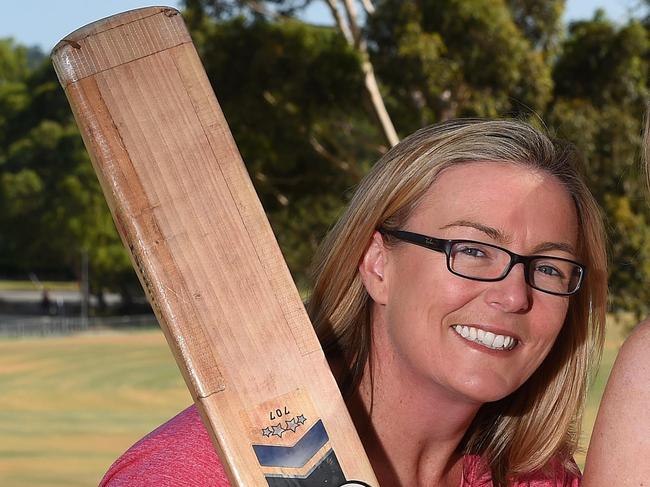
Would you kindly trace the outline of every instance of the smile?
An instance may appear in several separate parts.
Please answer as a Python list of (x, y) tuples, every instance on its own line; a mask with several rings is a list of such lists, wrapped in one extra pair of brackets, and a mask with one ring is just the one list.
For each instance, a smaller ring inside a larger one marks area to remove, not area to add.
[(512, 350), (517, 345), (518, 341), (511, 336), (499, 335), (480, 329), (469, 326), (457, 325), (452, 326), (456, 333), (466, 340), (482, 345), (493, 350)]

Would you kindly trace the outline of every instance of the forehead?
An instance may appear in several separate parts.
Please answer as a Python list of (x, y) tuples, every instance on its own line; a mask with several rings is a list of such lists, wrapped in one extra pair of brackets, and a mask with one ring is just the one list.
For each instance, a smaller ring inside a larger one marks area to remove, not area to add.
[(525, 237), (529, 240), (563, 241), (575, 245), (578, 237), (577, 215), (571, 195), (555, 176), (519, 164), (500, 162), (469, 162), (445, 169), (425, 194), (408, 221), (426, 226), (431, 232), (457, 221), (470, 221), (493, 227), (514, 238)]

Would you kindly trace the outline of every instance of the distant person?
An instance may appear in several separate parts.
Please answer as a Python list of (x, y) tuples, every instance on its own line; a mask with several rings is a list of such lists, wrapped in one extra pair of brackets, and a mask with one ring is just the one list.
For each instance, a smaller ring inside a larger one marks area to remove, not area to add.
[[(455, 120), (425, 128), (403, 140), (380, 159), (360, 184), (347, 210), (326, 238), (317, 257), (315, 283), (308, 309), (381, 487), (513, 487), (578, 487), (581, 476), (571, 456), (575, 450), (592, 355), (602, 344), (607, 289), (605, 243), (598, 207), (576, 169), (576, 151), (525, 124), (513, 121)], [(230, 485), (195, 407), (190, 407), (134, 445), (109, 469), (100, 486), (225, 486)]]
[(51, 310), (52, 304), (49, 294), (49, 292), (47, 288), (43, 288), (42, 293), (41, 301), (40, 303), (41, 309), (44, 314), (51, 314)]

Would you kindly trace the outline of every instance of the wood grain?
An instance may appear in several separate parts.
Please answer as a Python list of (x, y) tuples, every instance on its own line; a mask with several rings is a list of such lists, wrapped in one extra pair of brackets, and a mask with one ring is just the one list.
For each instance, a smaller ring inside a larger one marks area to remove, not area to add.
[(69, 35), (54, 48), (52, 57), (59, 79), (65, 90), (120, 233), (189, 388), (234, 486), (323, 486), (322, 475), (331, 475), (325, 485), (343, 485), (352, 480), (378, 485), (280, 251), (181, 16), (174, 8), (152, 7), (121, 14), (86, 26)]

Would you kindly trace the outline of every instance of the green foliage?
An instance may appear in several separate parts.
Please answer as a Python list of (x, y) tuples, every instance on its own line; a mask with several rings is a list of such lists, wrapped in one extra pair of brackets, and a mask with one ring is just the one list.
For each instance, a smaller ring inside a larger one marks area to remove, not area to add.
[(610, 278), (611, 302), (613, 310), (633, 310), (640, 314), (647, 312), (650, 301), (650, 289), (639, 283), (650, 282), (647, 263), (650, 252), (650, 214), (645, 197), (645, 187), (638, 162), (641, 145), (641, 131), (642, 107), (625, 110), (614, 105), (596, 106), (584, 99), (561, 99), (556, 102), (548, 118), (549, 123), (556, 128), (558, 136), (570, 140), (579, 147), (585, 158), (585, 172), (590, 187), (605, 213), (610, 247)]
[(597, 17), (593, 20), (574, 23), (570, 26), (569, 35), (563, 47), (561, 56), (558, 60), (554, 69), (555, 90), (556, 96), (588, 99), (598, 105), (613, 103), (622, 106), (643, 103), (643, 98), (646, 93), (648, 40), (647, 33), (640, 23), (632, 22), (620, 29), (605, 18)]
[[(650, 211), (639, 167), (643, 111), (648, 94), (648, 19), (616, 26), (600, 12), (593, 19), (564, 26), (561, 21), (565, 0), (376, 0), (376, 13), (367, 18), (363, 34), (388, 110), (402, 136), (423, 125), (458, 116), (513, 116), (546, 122), (550, 131), (576, 144), (584, 154), (586, 177), (606, 216), (611, 255), (612, 309), (647, 312), (650, 301)], [(344, 207), (349, 192), (387, 147), (366, 97), (360, 56), (334, 27), (311, 26), (296, 20), (296, 14), (311, 0), (186, 0), (185, 16), (209, 76), (290, 267), (300, 285), (305, 285), (306, 270), (316, 245)], [(75, 275), (82, 249), (89, 253), (94, 288), (127, 288), (134, 279), (53, 71), (37, 52), (0, 39), (0, 272), (44, 269)]]
[(538, 0), (507, 0), (507, 4), (512, 14), (513, 20), (523, 34), (531, 43), (536, 48), (547, 54), (555, 54), (559, 46), (560, 36), (562, 28), (561, 18), (564, 12), (565, 6), (565, 0), (546, 0), (542, 2)]
[(23, 46), (16, 45), (11, 38), (0, 39), (0, 85), (10, 82), (20, 82), (26, 77), (28, 70), (28, 49)]
[(633, 21), (619, 28), (598, 13), (593, 20), (575, 23), (570, 28), (559, 58), (554, 66), (555, 98), (550, 107), (547, 119), (559, 136), (573, 142), (583, 153), (585, 160), (585, 171), (590, 188), (604, 210), (610, 246), (610, 284), (612, 309), (633, 311), (640, 315), (650, 311), (650, 290), (643, 283), (650, 282), (648, 259), (650, 255), (650, 210), (640, 165), (642, 123), (647, 96), (648, 48), (647, 34), (641, 24)]
[(650, 282), (650, 220), (647, 212), (638, 212), (633, 210), (629, 197), (618, 195), (607, 194), (605, 208), (610, 219), (612, 251), (614, 258), (610, 274), (610, 285), (615, 291), (612, 295), (612, 303), (615, 310), (633, 310), (640, 314), (647, 314), (650, 309), (650, 289), (646, 286), (639, 284)]
[[(442, 0), (418, 1), (384, 0), (377, 3), (377, 13), (369, 20), (368, 31), (373, 61), (378, 75), (387, 88), (391, 114), (395, 116), (400, 131), (405, 134), (422, 125), (450, 118), (465, 116), (496, 117), (505, 114), (515, 115), (543, 110), (551, 95), (552, 86), (550, 69), (541, 51), (537, 50), (518, 26), (506, 3), (487, 0)], [(522, 13), (521, 19), (530, 18)]]
[[(0, 141), (0, 255), (0, 271), (4, 274), (24, 275), (30, 272), (43, 273), (59, 277), (78, 277), (82, 250), (88, 252), (91, 271), (91, 286), (97, 293), (105, 287), (117, 288), (118, 282), (134, 282), (134, 275), (113, 224), (106, 204), (63, 93), (59, 86), (49, 60), (42, 59), (35, 68), (28, 68), (27, 49), (16, 47), (12, 80), (0, 84)], [(9, 59), (0, 46), (0, 56)]]

